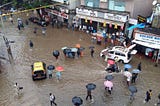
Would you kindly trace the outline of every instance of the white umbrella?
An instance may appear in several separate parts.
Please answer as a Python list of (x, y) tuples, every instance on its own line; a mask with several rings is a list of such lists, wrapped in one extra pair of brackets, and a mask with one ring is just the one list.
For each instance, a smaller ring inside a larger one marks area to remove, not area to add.
[(63, 50), (69, 48), (67, 47), (62, 47), (61, 49)]
[(128, 77), (132, 77), (132, 76), (131, 72), (127, 71), (126, 71), (122, 74), (125, 76), (128, 78)]
[(79, 50), (76, 48), (71, 48), (72, 53), (73, 52), (77, 52)]

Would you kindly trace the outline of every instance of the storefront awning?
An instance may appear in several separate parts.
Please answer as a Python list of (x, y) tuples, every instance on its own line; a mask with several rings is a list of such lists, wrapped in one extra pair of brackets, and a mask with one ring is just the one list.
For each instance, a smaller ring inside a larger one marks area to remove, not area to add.
[(111, 24), (109, 23), (113, 24), (117, 24), (119, 26), (124, 26), (124, 23), (122, 22), (118, 22), (105, 19), (99, 18), (88, 16), (81, 15), (77, 14), (76, 17), (80, 18), (94, 21), (103, 23), (106, 22), (107, 24)]
[(133, 40), (132, 42), (137, 44), (151, 48), (156, 49), (160, 49), (160, 45), (156, 44), (153, 42), (146, 42), (137, 40)]

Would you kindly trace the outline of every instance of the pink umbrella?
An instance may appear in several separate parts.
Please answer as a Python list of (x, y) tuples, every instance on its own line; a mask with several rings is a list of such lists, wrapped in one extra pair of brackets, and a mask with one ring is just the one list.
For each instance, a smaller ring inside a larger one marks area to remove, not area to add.
[(106, 61), (109, 62), (107, 63), (111, 65), (115, 64), (115, 61), (110, 59), (111, 60)]
[(62, 66), (58, 66), (57, 65), (56, 70), (60, 72), (65, 70), (64, 69)]
[(104, 81), (104, 86), (110, 88), (114, 87), (113, 86), (113, 83), (112, 82), (107, 80), (108, 81)]

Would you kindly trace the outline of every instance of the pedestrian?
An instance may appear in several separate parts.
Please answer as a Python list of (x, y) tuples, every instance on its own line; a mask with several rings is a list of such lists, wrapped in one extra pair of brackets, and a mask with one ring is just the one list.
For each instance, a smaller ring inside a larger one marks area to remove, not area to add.
[(87, 90), (87, 94), (86, 99), (87, 101), (89, 96), (90, 100), (92, 100), (91, 90)]
[(26, 26), (27, 25), (29, 25), (29, 23), (27, 19), (25, 21)]
[(61, 72), (57, 71), (56, 74), (56, 75), (58, 82), (61, 78)]
[(47, 70), (48, 72), (49, 79), (53, 77), (52, 76), (53, 70)]
[(127, 79), (127, 86), (129, 86), (130, 85), (131, 77), (127, 77), (126, 81)]
[(44, 36), (46, 32), (46, 28), (44, 27), (42, 27), (42, 33)]
[(140, 62), (137, 67), (137, 69), (141, 71), (141, 62)]
[(11, 16), (9, 19), (12, 24), (13, 24), (13, 18)]
[(158, 96), (158, 102), (154, 105), (156, 106), (160, 106), (160, 92)]
[(30, 45), (30, 48), (33, 48), (33, 43), (30, 39), (29, 47)]
[(92, 59), (94, 56), (93, 57), (94, 52), (94, 49), (92, 47), (90, 52), (91, 54)]
[(37, 31), (37, 27), (34, 27), (34, 31), (33, 31), (36, 35)]
[(81, 53), (80, 48), (78, 48), (77, 53), (77, 57), (79, 58)]
[(50, 102), (51, 106), (54, 104), (56, 106), (58, 105), (55, 103), (55, 97), (52, 93), (48, 94), (50, 95)]
[(149, 102), (150, 98), (151, 100), (151, 97), (152, 93), (151, 95), (152, 91), (150, 88), (149, 91), (146, 92), (146, 96), (144, 102), (144, 103)]
[(19, 31), (21, 28), (20, 24), (19, 23), (17, 27)]
[(132, 73), (132, 76), (131, 83), (135, 83), (136, 79), (138, 75), (137, 73)]
[(152, 56), (153, 61), (156, 61), (158, 52), (157, 50), (154, 50), (153, 57)]

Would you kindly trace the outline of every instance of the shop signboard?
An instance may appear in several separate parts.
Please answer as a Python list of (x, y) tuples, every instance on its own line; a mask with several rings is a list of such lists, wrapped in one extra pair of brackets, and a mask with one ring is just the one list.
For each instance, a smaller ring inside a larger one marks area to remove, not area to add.
[(146, 23), (147, 22), (147, 18), (144, 17), (140, 15), (138, 15), (138, 23)]
[(151, 48), (160, 49), (160, 36), (151, 35), (146, 33), (135, 33), (135, 38), (133, 42), (137, 43), (141, 45), (146, 46)]
[(104, 13), (104, 19), (112, 20), (115, 21), (124, 22), (128, 21), (128, 16), (127, 15), (125, 16), (116, 14), (108, 13)]
[(68, 19), (68, 14), (67, 14), (63, 12), (55, 11), (57, 10), (46, 9), (46, 11), (50, 13), (63, 18)]
[(98, 12), (96, 11), (85, 9), (80, 8), (76, 8), (76, 14), (84, 15), (88, 16), (97, 17), (98, 16)]

